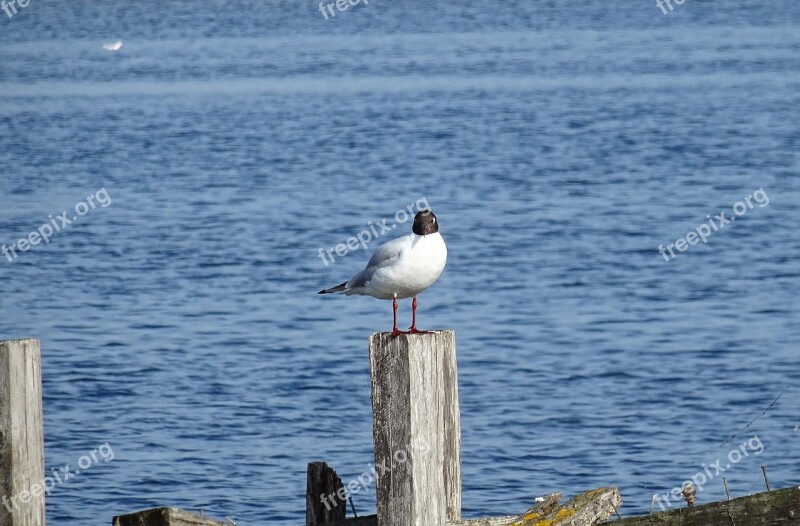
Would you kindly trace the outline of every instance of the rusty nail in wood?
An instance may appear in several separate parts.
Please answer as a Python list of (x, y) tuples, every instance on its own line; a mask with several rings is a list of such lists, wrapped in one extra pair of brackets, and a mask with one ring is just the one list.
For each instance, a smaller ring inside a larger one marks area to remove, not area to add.
[(761, 468), (763, 475), (767, 491), (771, 491), (767, 475), (767, 473), (765, 465), (761, 465)]

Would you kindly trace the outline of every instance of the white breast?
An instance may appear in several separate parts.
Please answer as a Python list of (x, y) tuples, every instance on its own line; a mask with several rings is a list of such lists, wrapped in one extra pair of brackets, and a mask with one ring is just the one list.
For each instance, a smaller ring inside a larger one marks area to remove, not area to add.
[(445, 268), (447, 256), (447, 249), (443, 239), (439, 233), (422, 236), (412, 234), (399, 239), (394, 242), (402, 241), (402, 246), (396, 259), (390, 264), (376, 269), (367, 283), (365, 283), (363, 293), (381, 299), (392, 299), (396, 293), (399, 299), (414, 297), (435, 283)]

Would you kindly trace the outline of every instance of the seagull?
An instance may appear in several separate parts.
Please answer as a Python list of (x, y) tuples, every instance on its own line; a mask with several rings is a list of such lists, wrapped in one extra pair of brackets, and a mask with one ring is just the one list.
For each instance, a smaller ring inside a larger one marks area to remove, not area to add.
[[(372, 256), (364, 269), (348, 281), (337, 286), (319, 291), (319, 294), (342, 293), (346, 295), (364, 295), (386, 300), (393, 299), (393, 335), (421, 333), (416, 326), (417, 295), (435, 283), (445, 268), (447, 256), (447, 250), (444, 240), (438, 231), (439, 225), (435, 214), (430, 210), (421, 210), (415, 216), (411, 234), (392, 240), (380, 246)], [(398, 299), (412, 298), (412, 324), (408, 332), (397, 330), (397, 319)]]
[(116, 51), (120, 50), (123, 46), (123, 44), (121, 40), (117, 40), (116, 42), (110, 43), (103, 43), (102, 46), (103, 49), (109, 51)]

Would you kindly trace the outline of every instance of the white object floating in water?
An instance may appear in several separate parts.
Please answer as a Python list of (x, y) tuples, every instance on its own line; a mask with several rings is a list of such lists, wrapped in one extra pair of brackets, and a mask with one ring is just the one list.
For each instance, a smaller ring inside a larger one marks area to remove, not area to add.
[(103, 43), (102, 46), (103, 49), (109, 51), (116, 51), (120, 50), (123, 46), (122, 40), (118, 40), (115, 42)]

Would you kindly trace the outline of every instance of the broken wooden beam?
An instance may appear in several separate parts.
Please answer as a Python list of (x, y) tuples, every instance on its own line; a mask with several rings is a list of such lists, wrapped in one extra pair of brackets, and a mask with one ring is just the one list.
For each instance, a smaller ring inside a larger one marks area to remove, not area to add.
[(538, 526), (542, 525), (553, 526), (592, 526), (606, 519), (616, 512), (622, 503), (618, 489), (614, 487), (604, 487), (582, 493), (574, 497), (561, 506), (557, 505), (561, 494), (557, 493), (549, 495), (522, 514), (515, 516), (484, 518), (452, 522), (446, 526)]
[(40, 344), (38, 340), (27, 339), (10, 341), (0, 341), (0, 497), (2, 501), (0, 508), (0, 526), (43, 526), (45, 522), (45, 491)]
[[(592, 526), (608, 518), (621, 506), (621, 499), (617, 488), (612, 487), (583, 492), (559, 507), (558, 503), (562, 493), (554, 493), (537, 500), (527, 511), (521, 514), (497, 517), (468, 519), (431, 524), (427, 526), (539, 526), (543, 525), (554, 526)], [(325, 526), (379, 526), (378, 517), (374, 515), (364, 517), (352, 518), (330, 524)]]
[(446, 526), (504, 526), (516, 524), (522, 521), (544, 516), (557, 508), (562, 493), (558, 492), (536, 499), (535, 503), (525, 512), (519, 515), (515, 515), (486, 518), (468, 519), (451, 522)]
[(373, 431), (376, 474), (377, 514), (379, 526), (433, 526), (460, 519), (461, 507), (460, 417), (457, 380), (455, 335), (453, 331), (433, 331), (417, 334), (374, 333), (369, 342), (373, 416)]
[(614, 487), (603, 487), (581, 493), (549, 513), (540, 517), (524, 517), (522, 521), (515, 522), (512, 526), (532, 526), (540, 524), (547, 524), (551, 526), (591, 526), (607, 519), (621, 507), (622, 501), (618, 488)]
[(791, 487), (784, 489), (765, 492), (723, 501), (664, 511), (647, 515), (626, 518), (614, 522), (614, 526), (732, 526), (756, 526), (780, 524), (800, 524), (800, 487)]
[(223, 522), (178, 509), (166, 507), (161, 507), (152, 509), (144, 510), (129, 514), (113, 517), (112, 526), (231, 526), (231, 522)]

